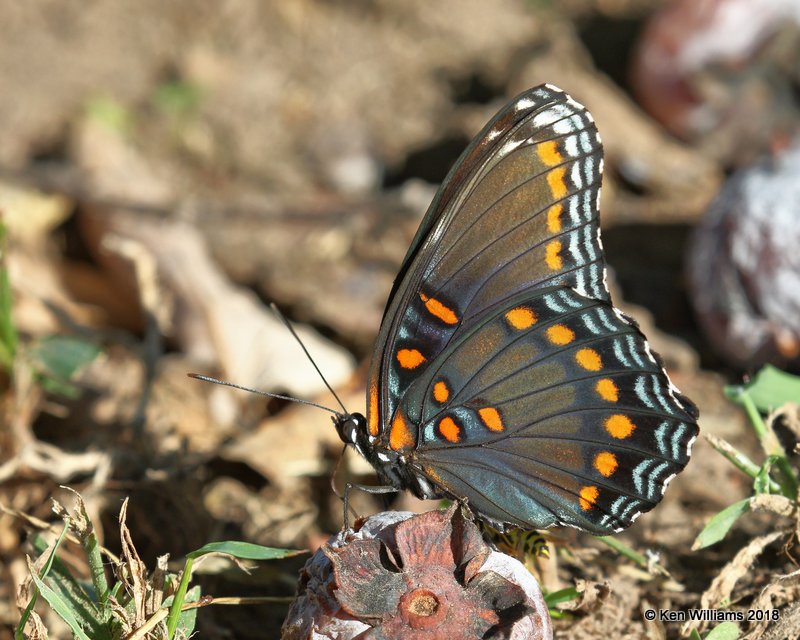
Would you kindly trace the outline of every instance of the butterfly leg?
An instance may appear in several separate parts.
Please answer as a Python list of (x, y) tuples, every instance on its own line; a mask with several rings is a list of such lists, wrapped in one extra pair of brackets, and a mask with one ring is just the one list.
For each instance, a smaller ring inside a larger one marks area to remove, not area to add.
[[(396, 493), (400, 491), (397, 487), (385, 485), (378, 486), (364, 485), (348, 482), (345, 486), (343, 501), (343, 528), (346, 530), (350, 529), (349, 522), (349, 514), (351, 509), (349, 505), (349, 494), (352, 489), (357, 489), (373, 495), (392, 493)], [(353, 515), (357, 516), (354, 510)]]

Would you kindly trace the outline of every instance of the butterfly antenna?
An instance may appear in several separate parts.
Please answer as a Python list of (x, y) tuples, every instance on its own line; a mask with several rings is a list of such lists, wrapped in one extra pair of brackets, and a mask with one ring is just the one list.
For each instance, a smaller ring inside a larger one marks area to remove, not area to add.
[(270, 303), (270, 307), (273, 311), (283, 323), (298, 343), (316, 371), (324, 383), (336, 400), (342, 409), (345, 415), (350, 415), (339, 397), (324, 376), (314, 360), (288, 320), (281, 312), (275, 304), (276, 303)]
[(267, 397), (280, 399), (302, 404), (309, 405), (329, 412), (338, 416), (338, 412), (330, 408), (317, 403), (289, 396), (267, 392), (247, 387), (200, 374), (192, 373), (187, 373), (189, 377), (203, 381), (253, 393), (259, 395)]

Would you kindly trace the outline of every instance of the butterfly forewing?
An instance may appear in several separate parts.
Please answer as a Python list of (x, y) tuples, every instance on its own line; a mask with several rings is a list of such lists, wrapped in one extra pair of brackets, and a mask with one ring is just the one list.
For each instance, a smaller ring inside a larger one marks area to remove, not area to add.
[(425, 218), (390, 299), (371, 368), (370, 427), (374, 436), (381, 432), (381, 424), (390, 424), (406, 389), (448, 344), (456, 330), (491, 307), (535, 286), (567, 285), (596, 298), (607, 299), (602, 253), (597, 232), (597, 206), (603, 157), (596, 128), (587, 110), (559, 90), (543, 85), (516, 98), (485, 128), (455, 166)]
[(528, 90), (509, 103), (480, 133), (448, 175), (422, 223), (390, 295), (370, 369), (367, 426), (358, 439), (354, 429), (348, 438), (376, 467), (384, 480), (424, 497), (446, 495), (466, 501), (476, 514), (496, 524), (538, 528), (562, 524), (601, 534), (623, 528), (659, 501), (669, 480), (686, 465), (697, 431), (695, 407), (675, 389), (636, 325), (612, 306), (605, 284), (605, 271), (598, 221), (602, 151), (593, 120), (586, 110), (563, 92), (547, 85)]

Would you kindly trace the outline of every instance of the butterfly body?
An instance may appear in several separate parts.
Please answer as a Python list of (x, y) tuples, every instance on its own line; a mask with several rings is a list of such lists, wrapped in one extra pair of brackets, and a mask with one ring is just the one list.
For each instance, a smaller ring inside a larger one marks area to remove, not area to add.
[(635, 323), (613, 307), (605, 283), (605, 267), (598, 222), (602, 150), (592, 118), (583, 107), (555, 87), (543, 85), (523, 93), (505, 106), (474, 140), (448, 175), (421, 224), (390, 294), (370, 368), (367, 415), (341, 415), (334, 420), (342, 440), (352, 445), (374, 466), (383, 482), (423, 498), (450, 497), (465, 501), (478, 516), (501, 528), (510, 525), (531, 529), (564, 524), (599, 534), (620, 530), (659, 502), (668, 483), (687, 463), (697, 431), (695, 406), (675, 389)]

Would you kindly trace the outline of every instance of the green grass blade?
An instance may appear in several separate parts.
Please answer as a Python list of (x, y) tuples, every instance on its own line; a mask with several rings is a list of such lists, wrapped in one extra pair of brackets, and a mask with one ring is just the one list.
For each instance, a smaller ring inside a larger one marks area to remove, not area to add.
[(173, 640), (175, 633), (180, 621), (182, 607), (187, 593), (192, 571), (193, 557), (187, 556), (184, 568), (178, 588), (174, 595), (167, 620), (167, 636), (169, 640)]
[[(788, 402), (800, 403), (800, 377), (786, 373), (770, 365), (765, 365), (744, 387), (755, 405), (760, 411), (767, 412), (778, 408)], [(740, 391), (742, 387), (736, 386), (725, 387), (725, 394), (732, 400), (739, 402)]]
[(750, 386), (726, 387), (726, 395), (734, 401), (742, 405), (749, 417), (763, 450), (769, 456), (776, 456), (775, 463), (780, 472), (779, 482), (782, 494), (792, 500), (797, 496), (798, 488), (798, 479), (787, 458), (786, 453), (772, 429), (765, 423), (753, 398)]
[(30, 356), (35, 367), (39, 373), (65, 381), (69, 380), (79, 369), (88, 364), (102, 351), (95, 343), (78, 337), (70, 336), (55, 335), (43, 338), (31, 345)]
[(188, 554), (186, 558), (196, 558), (209, 553), (223, 553), (240, 559), (257, 560), (270, 560), (287, 558), (299, 555), (308, 552), (303, 550), (296, 550), (267, 547), (251, 543), (236, 541), (226, 541), (209, 543), (198, 549)]
[(12, 318), (12, 292), (8, 272), (5, 265), (6, 261), (6, 228), (0, 219), (0, 365), (8, 371), (12, 369), (18, 341), (18, 337)]
[[(762, 468), (743, 453), (739, 451), (728, 442), (712, 434), (705, 434), (705, 438), (715, 449), (719, 453), (727, 459), (735, 466), (754, 480), (758, 477)], [(767, 478), (767, 484), (768, 492), (775, 494), (782, 493), (782, 488), (776, 481), (771, 478)]]
[(627, 558), (631, 560), (642, 568), (647, 569), (649, 565), (648, 559), (643, 555), (637, 552), (617, 539), (610, 536), (599, 536), (595, 539), (605, 544)]
[(749, 510), (750, 499), (746, 498), (729, 506), (712, 517), (697, 537), (692, 547), (693, 551), (710, 546), (722, 540), (739, 517)]
[(706, 636), (704, 640), (736, 640), (741, 636), (741, 631), (736, 623), (730, 621), (726, 621), (713, 628)]
[(42, 580), (38, 576), (32, 575), (33, 581), (42, 596), (59, 616), (67, 623), (75, 637), (81, 640), (92, 640), (84, 631), (72, 607), (70, 602), (62, 598), (61, 595), (52, 589)]
[[(189, 638), (195, 629), (198, 608), (192, 608), (185, 611), (181, 611), (178, 619), (178, 623), (176, 629), (176, 633), (180, 632), (182, 638)], [(191, 603), (196, 602), (200, 599), (201, 593), (201, 587), (198, 585), (188, 590), (184, 599), (184, 603)]]
[[(64, 563), (54, 553), (48, 562), (47, 573), (43, 571), (40, 577), (47, 580), (48, 587), (58, 595), (60, 599), (69, 604), (80, 625), (89, 632), (93, 640), (111, 640), (111, 633), (107, 624), (111, 618), (111, 611), (97, 607), (91, 585), (85, 585), (76, 580)], [(36, 535), (32, 542), (34, 549), (40, 553), (46, 551), (47, 545), (42, 536)]]
[(544, 597), (545, 602), (549, 609), (559, 604), (579, 598), (580, 594), (575, 587), (569, 587), (564, 589), (546, 594)]
[(187, 555), (184, 569), (179, 586), (174, 597), (167, 620), (168, 639), (172, 640), (180, 621), (181, 609), (184, 604), (191, 576), (193, 560), (209, 553), (223, 553), (240, 559), (257, 560), (271, 560), (291, 557), (307, 552), (300, 550), (296, 550), (267, 547), (251, 543), (236, 541), (222, 541), (209, 543)]
[[(23, 640), (24, 636), (24, 629), (38, 598), (39, 589), (32, 597), (21, 617), (20, 622), (15, 632), (15, 640)], [(41, 578), (45, 577), (49, 572), (53, 565), (56, 559), (56, 552), (63, 540), (68, 530), (68, 524), (65, 525), (53, 546), (49, 557), (41, 572)], [(32, 574), (32, 578), (35, 585), (38, 578)], [(40, 553), (46, 552), (47, 546), (45, 546)]]

